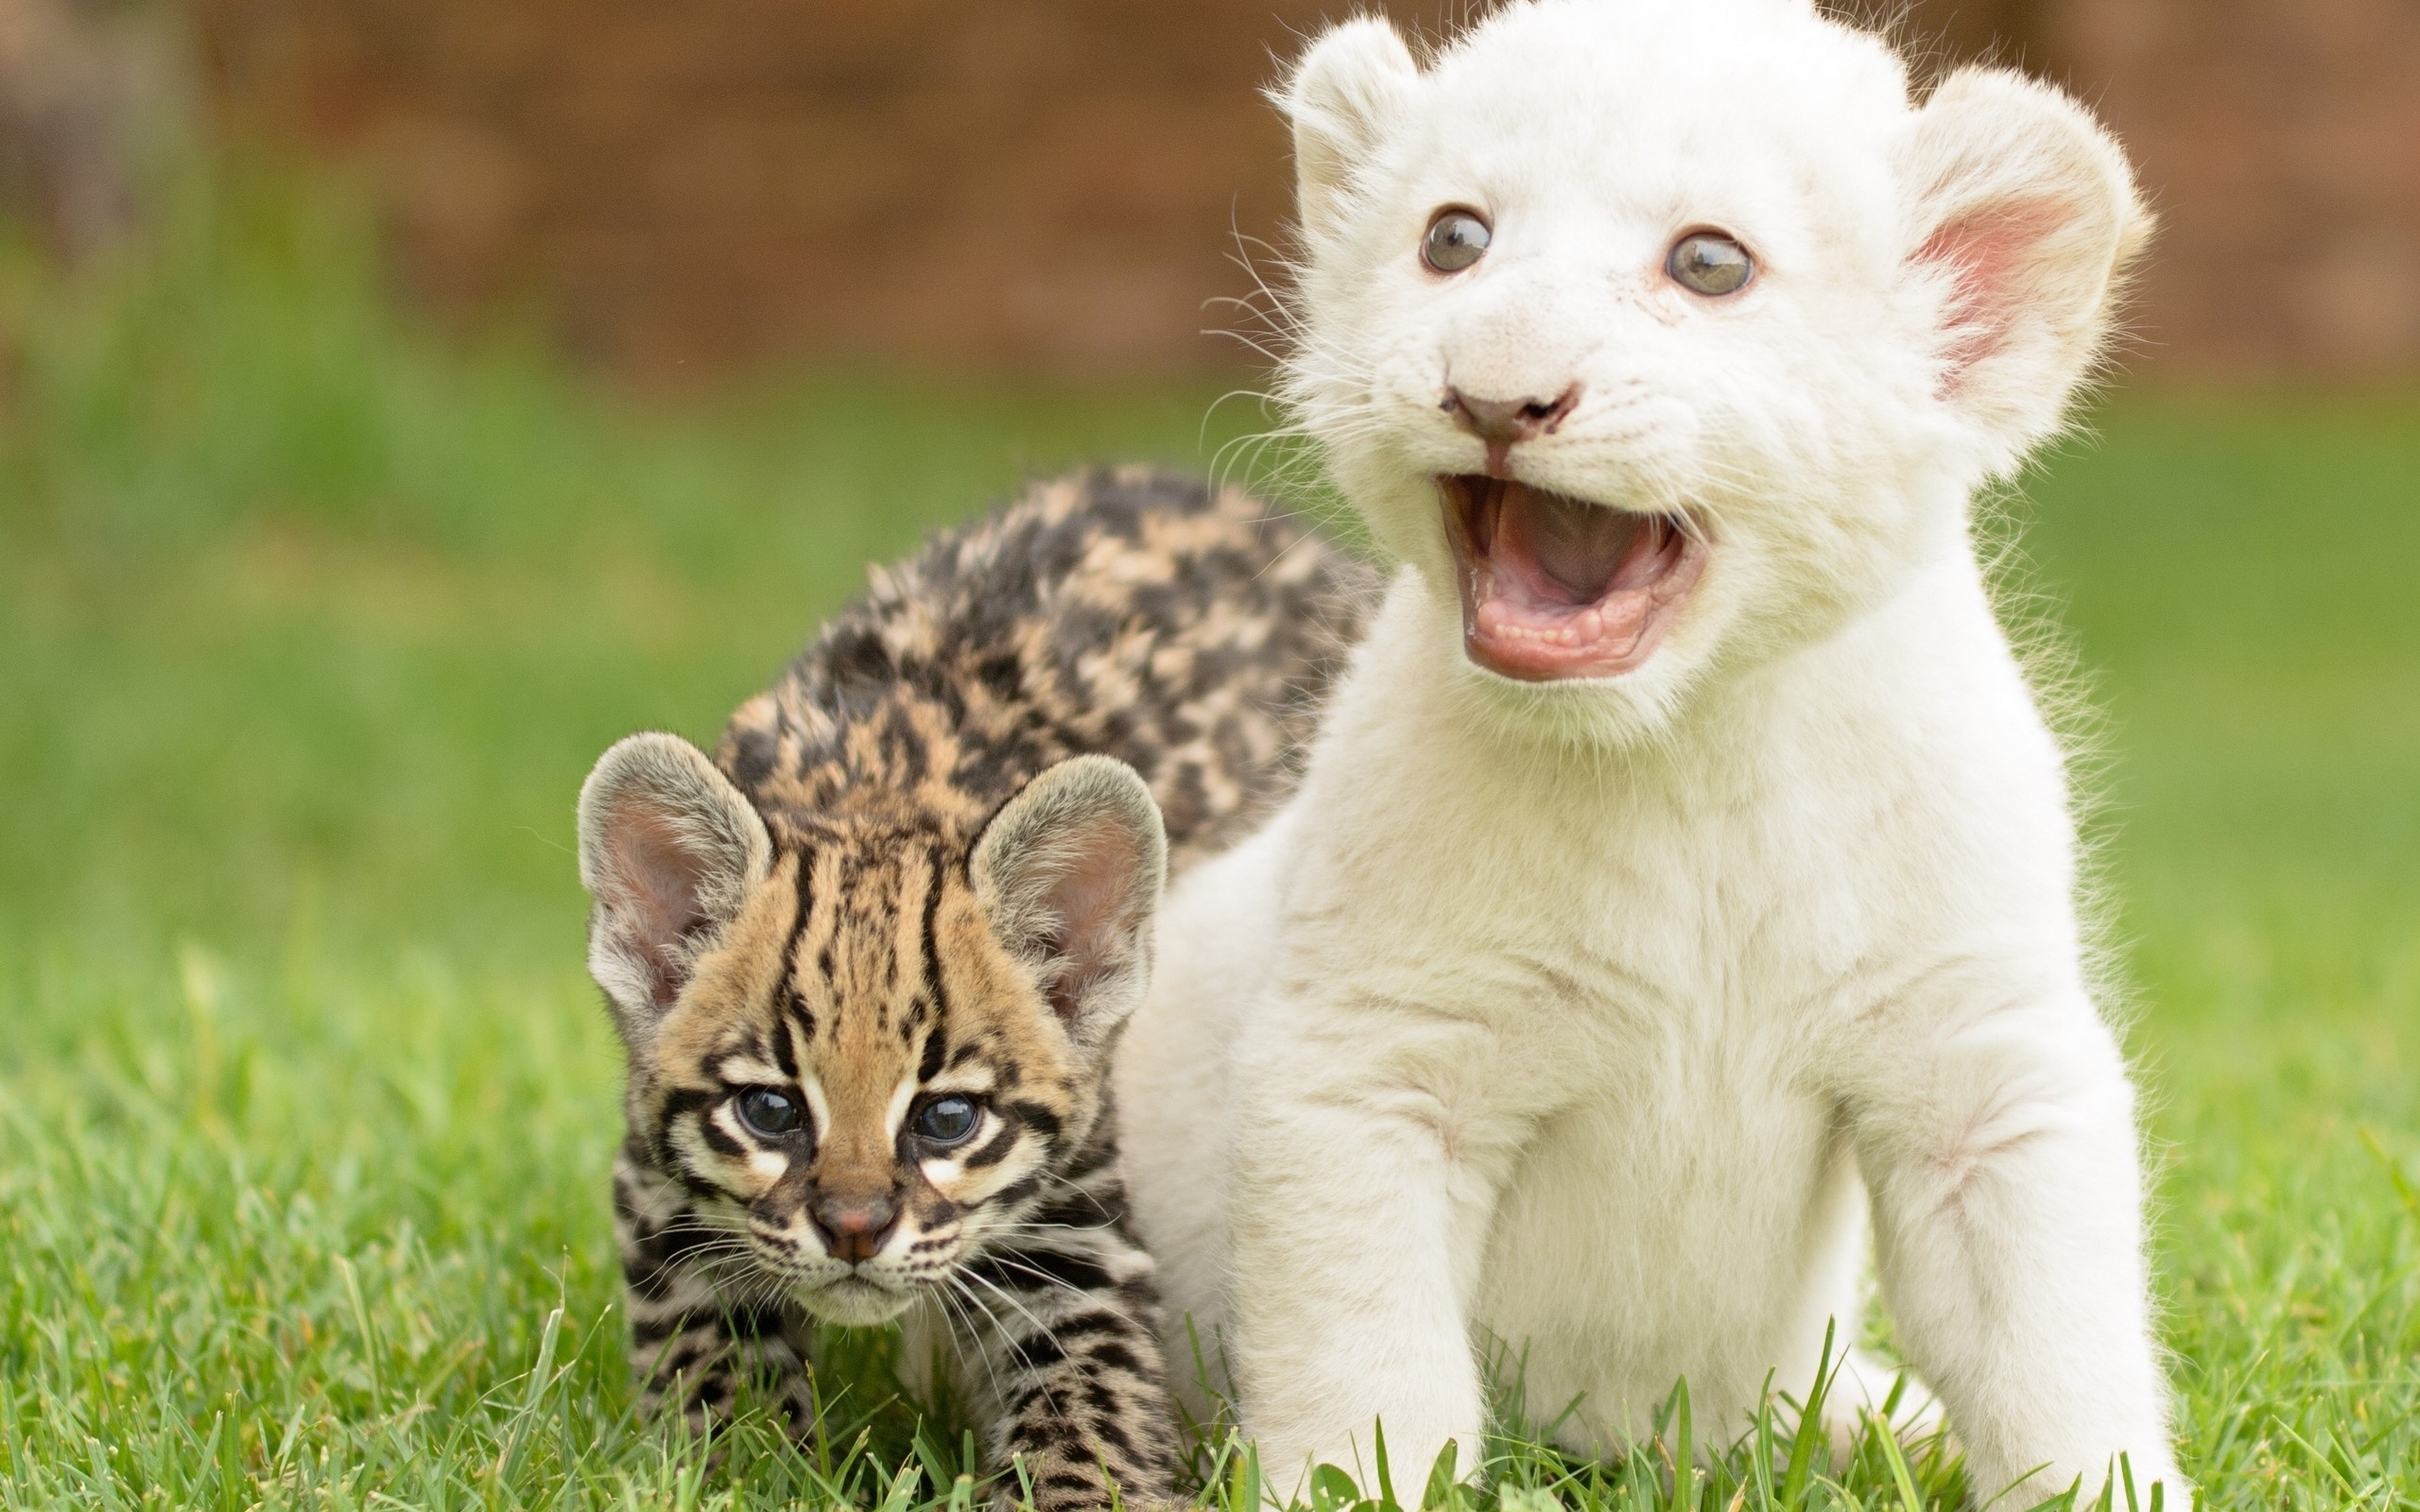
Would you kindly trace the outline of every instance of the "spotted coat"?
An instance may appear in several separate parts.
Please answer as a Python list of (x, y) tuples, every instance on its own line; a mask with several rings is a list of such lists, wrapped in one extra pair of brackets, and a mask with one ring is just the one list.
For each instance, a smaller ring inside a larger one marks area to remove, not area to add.
[[(984, 1417), (1001, 1499), (1071, 1510), (1169, 1497), (1177, 1454), (1152, 1262), (1131, 1236), (1105, 1076), (1108, 1047), (1071, 1043), (1028, 969), (1001, 941), (976, 893), (969, 855), (992, 816), (1046, 767), (1080, 752), (1115, 755), (1140, 773), (1162, 809), (1173, 868), (1218, 851), (1285, 797), (1322, 700), (1374, 595), (1368, 569), (1244, 493), (1132, 469), (1044, 482), (1000, 511), (873, 576), (872, 593), (841, 611), (772, 688), (736, 712), (714, 758), (770, 834), (770, 866), (661, 1020), (619, 1016), (631, 1052), (627, 1138), (615, 1177), (618, 1228), (644, 1403), (709, 1423), (729, 1411), (743, 1372), (785, 1402), (803, 1431), (812, 1419), (811, 1323), (906, 1320), (955, 1345), (959, 1388)], [(814, 1217), (839, 1197), (897, 1210), (897, 1236), (852, 1270)], [(936, 1103), (954, 1098), (980, 1108), (978, 1131), (943, 1160), (913, 1132)], [(739, 1104), (752, 1090), (804, 1100), (801, 1130), (769, 1141)]]

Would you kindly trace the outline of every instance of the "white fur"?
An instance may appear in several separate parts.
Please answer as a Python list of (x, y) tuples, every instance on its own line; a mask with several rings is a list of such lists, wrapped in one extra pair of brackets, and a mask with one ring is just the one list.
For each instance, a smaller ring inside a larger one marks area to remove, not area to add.
[[(1918, 108), (1887, 47), (1789, 0), (1542, 0), (1501, 9), (1423, 68), (1379, 22), (1329, 32), (1279, 95), (1295, 123), (1305, 250), (1292, 396), (1345, 491), (1405, 567), (1326, 723), (1300, 794), (1260, 836), (1177, 886), (1160, 926), (1158, 977), (1121, 1053), (1118, 1090), (1130, 1181), (1175, 1306), (1220, 1347), (1272, 1474), (1327, 1460), (1371, 1471), (1379, 1419), (1403, 1486), (1450, 1440), (1475, 1464), (1486, 1336), (1525, 1361), (1528, 1403), (1579, 1451), (1619, 1449), (1684, 1375), (1710, 1438), (1736, 1434), (1766, 1380), (1804, 1392), (1830, 1319), (1854, 1337), (1870, 1246), (1902, 1349), (1946, 1408), (1983, 1497), (2038, 1469), (2013, 1505), (2081, 1477), (2093, 1494), (2118, 1453), (2183, 1505), (2147, 1312), (2132, 1090), (2083, 966), (2066, 765), (1995, 615), (1969, 531), (1969, 495), (2053, 429), (2106, 331), (2113, 281), (2146, 229), (2121, 153), (2070, 101), (2011, 75), (1962, 74)], [(1705, 578), (1659, 652), (1619, 679), (1529, 686), (1484, 674), (1466, 660), (1433, 476), (1481, 468), (1481, 448), (1439, 408), (1445, 383), (1492, 399), (1583, 391), (1562, 430), (1512, 451), (1522, 480), (1606, 505), (1682, 512), (1712, 541)], [(1672, 240), (1708, 225), (1739, 236), (1760, 262), (1747, 291), (1709, 301), (1664, 277)], [(1495, 239), (1478, 266), (1442, 279), (1416, 262), (1426, 219), (1447, 203), (1485, 210)], [(1861, 1359), (1841, 1390), (1858, 1406), (1889, 1377)]]

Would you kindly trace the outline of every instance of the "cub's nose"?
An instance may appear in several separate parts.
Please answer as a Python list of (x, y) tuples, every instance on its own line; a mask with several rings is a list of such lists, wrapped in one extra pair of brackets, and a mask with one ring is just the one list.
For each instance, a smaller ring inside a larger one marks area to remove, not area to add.
[(1574, 383), (1554, 399), (1529, 397), (1501, 400), (1480, 399), (1448, 386), (1442, 406), (1460, 428), (1483, 440), (1495, 454), (1513, 444), (1553, 432), (1578, 404), (1581, 387)]
[(897, 1207), (887, 1195), (869, 1198), (823, 1198), (809, 1207), (809, 1216), (821, 1236), (828, 1252), (835, 1258), (853, 1264), (873, 1259), (897, 1223)]

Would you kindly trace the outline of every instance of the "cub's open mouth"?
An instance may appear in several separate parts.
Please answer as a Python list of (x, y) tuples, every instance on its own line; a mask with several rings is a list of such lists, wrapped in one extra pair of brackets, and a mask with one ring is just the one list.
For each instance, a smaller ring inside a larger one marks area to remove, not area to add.
[(1456, 558), (1466, 649), (1475, 663), (1507, 677), (1530, 681), (1615, 677), (1633, 671), (1650, 659), (1685, 602), (1703, 569), (1706, 548), (1669, 517), (1621, 510), (1533, 488), (1516, 481), (1462, 473), (1439, 478), (1447, 537)]

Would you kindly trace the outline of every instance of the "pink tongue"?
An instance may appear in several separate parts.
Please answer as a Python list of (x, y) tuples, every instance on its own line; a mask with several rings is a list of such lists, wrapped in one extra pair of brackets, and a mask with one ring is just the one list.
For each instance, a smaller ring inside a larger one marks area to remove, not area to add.
[(1555, 588), (1562, 590), (1575, 606), (1600, 599), (1634, 543), (1644, 520), (1629, 512), (1595, 507), (1515, 483), (1506, 489), (1498, 529), (1501, 540), (1518, 555), (1528, 555)]

